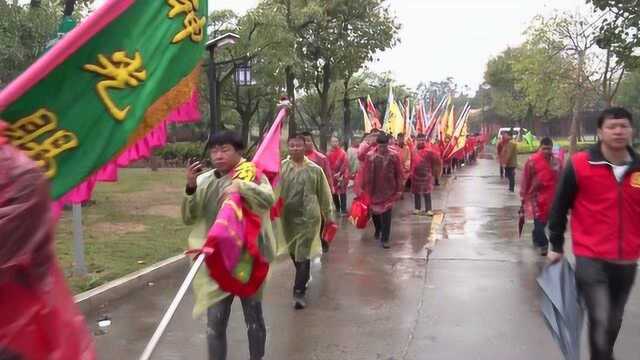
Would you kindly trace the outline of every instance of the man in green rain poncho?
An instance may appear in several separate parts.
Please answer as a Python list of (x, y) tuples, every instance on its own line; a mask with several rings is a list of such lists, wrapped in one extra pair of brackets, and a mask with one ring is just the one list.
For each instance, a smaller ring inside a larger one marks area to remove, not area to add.
[(284, 204), (281, 220), (282, 226), (282, 239), (286, 244), (296, 269), (293, 293), (295, 309), (302, 309), (306, 307), (305, 295), (310, 275), (311, 258), (321, 255), (322, 251), (320, 231), (322, 217), (329, 226), (335, 222), (331, 191), (322, 169), (305, 156), (305, 138), (300, 135), (294, 135), (288, 141), (289, 157), (282, 162), (281, 170), (280, 191)]
[[(270, 218), (270, 210), (275, 202), (274, 192), (266, 177), (262, 176), (257, 183), (232, 179), (232, 171), (239, 165), (247, 161), (241, 157), (245, 146), (239, 135), (233, 132), (223, 131), (213, 135), (209, 141), (210, 157), (216, 169), (204, 172), (201, 162), (192, 163), (187, 170), (187, 185), (182, 207), (182, 217), (185, 224), (195, 226), (189, 237), (189, 248), (194, 249), (202, 248), (208, 231), (214, 222), (226, 196), (233, 192), (239, 192), (249, 209), (262, 218), (261, 228), (258, 240), (261, 252), (267, 261), (272, 261), (275, 256), (275, 239)], [(206, 268), (202, 266), (194, 281), (195, 304), (194, 317), (207, 311), (207, 339), (210, 360), (225, 360), (227, 351), (226, 331), (234, 296), (224, 292), (209, 275)], [(250, 360), (262, 359), (265, 351), (266, 331), (262, 309), (262, 289), (253, 297), (241, 299), (245, 320), (248, 330)], [(245, 250), (235, 271), (237, 273), (251, 267), (251, 258)]]

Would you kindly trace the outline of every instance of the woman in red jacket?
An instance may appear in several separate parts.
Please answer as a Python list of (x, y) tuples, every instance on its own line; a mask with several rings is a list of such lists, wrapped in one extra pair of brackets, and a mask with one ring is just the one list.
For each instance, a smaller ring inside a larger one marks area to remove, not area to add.
[(576, 257), (576, 283), (585, 300), (589, 319), (589, 336), (592, 360), (612, 360), (614, 346), (621, 326), (625, 306), (636, 277), (637, 263), (640, 256), (640, 181), (640, 157), (629, 145), (632, 139), (632, 115), (624, 108), (613, 108), (603, 111), (598, 120), (598, 134), (600, 142), (588, 151), (581, 152), (573, 156), (560, 183), (551, 213), (549, 225), (552, 250), (548, 256), (551, 261), (559, 261), (562, 257), (567, 215), (570, 209), (573, 246), (573, 252)]
[(553, 155), (553, 143), (550, 138), (546, 137), (541, 140), (539, 150), (528, 159), (524, 167), (521, 183), (520, 192), (522, 203), (526, 213), (529, 217), (534, 219), (534, 229), (532, 235), (533, 242), (536, 247), (542, 256), (546, 256), (548, 249), (548, 241), (545, 230), (556, 188), (562, 168), (561, 160)]

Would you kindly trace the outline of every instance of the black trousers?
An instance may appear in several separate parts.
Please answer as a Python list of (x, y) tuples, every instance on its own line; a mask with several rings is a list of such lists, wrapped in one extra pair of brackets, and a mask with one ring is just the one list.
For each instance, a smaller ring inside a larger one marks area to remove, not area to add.
[[(207, 316), (207, 340), (208, 344), (209, 360), (226, 360), (227, 354), (227, 340), (226, 336), (227, 328), (234, 296), (229, 296), (208, 308)], [(261, 300), (254, 298), (241, 299), (247, 331), (249, 343), (250, 360), (259, 360), (264, 358), (266, 338), (266, 328), (263, 316), (262, 305)]]
[(504, 178), (504, 168), (501, 164), (500, 166), (500, 177), (503, 178)]
[(515, 190), (515, 168), (513, 167), (505, 167), (504, 169), (505, 173), (505, 177), (508, 179), (509, 183), (509, 191), (514, 192)]
[(348, 194), (345, 193), (341, 194), (334, 194), (332, 195), (334, 204), (336, 211), (341, 211), (339, 212), (346, 213), (347, 211), (347, 195)]
[(372, 217), (375, 229), (375, 233), (380, 236), (380, 240), (384, 243), (389, 241), (391, 228), (392, 210), (392, 208), (381, 214), (374, 214)]
[(576, 280), (578, 288), (585, 300), (589, 322), (589, 338), (591, 353), (591, 360), (614, 360), (613, 353), (616, 340), (621, 327), (625, 307), (636, 276), (637, 264), (624, 265), (610, 263), (605, 261), (576, 256)]
[(532, 233), (532, 237), (534, 245), (539, 248), (548, 248), (549, 241), (545, 231), (546, 224), (547, 223), (537, 219), (534, 219), (534, 228)]
[(426, 193), (424, 194), (414, 194), (414, 201), (415, 209), (417, 210), (421, 210), (422, 200), (424, 198), (425, 207), (425, 211), (429, 211), (432, 210), (432, 204), (431, 195), (430, 193)]
[(296, 270), (295, 275), (293, 291), (294, 295), (305, 295), (307, 288), (307, 284), (310, 278), (310, 268), (311, 260), (297, 261), (296, 262), (293, 256), (291, 256), (293, 262)]

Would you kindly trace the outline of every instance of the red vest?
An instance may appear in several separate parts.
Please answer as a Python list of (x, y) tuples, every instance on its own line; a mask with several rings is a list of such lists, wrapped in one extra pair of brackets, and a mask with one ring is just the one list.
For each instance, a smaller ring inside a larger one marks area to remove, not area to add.
[(609, 260), (622, 260), (633, 261), (640, 258), (640, 167), (630, 168), (625, 175), (623, 180), (620, 184), (616, 179), (611, 166), (604, 162), (596, 162), (590, 161), (589, 152), (582, 152), (572, 157), (572, 163), (575, 173), (577, 188), (576, 196), (571, 212), (571, 221), (574, 255)]

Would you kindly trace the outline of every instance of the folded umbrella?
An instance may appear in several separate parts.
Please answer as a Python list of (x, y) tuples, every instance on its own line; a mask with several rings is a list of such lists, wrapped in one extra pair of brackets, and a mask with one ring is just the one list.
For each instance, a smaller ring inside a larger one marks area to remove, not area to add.
[(580, 342), (584, 319), (584, 311), (575, 280), (575, 273), (568, 261), (564, 258), (562, 261), (550, 265), (545, 268), (537, 279), (538, 284), (543, 292), (542, 306), (541, 310), (546, 323), (554, 339), (559, 346), (566, 360), (580, 360)]
[(524, 204), (519, 210), (519, 215), (518, 230), (518, 234), (519, 238), (521, 238), (525, 222), (525, 215)]

